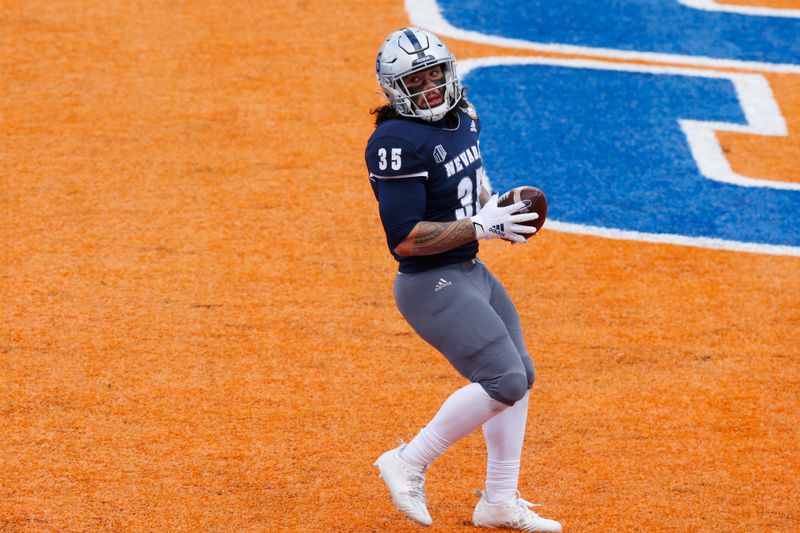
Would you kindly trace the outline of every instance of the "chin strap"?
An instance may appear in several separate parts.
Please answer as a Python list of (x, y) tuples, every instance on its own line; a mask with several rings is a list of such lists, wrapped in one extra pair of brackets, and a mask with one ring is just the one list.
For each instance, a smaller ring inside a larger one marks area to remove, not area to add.
[[(445, 103), (435, 107), (435, 108), (419, 110), (425, 115), (416, 114), (416, 116), (424, 120), (431, 122), (435, 122), (445, 117), (446, 115), (454, 106), (450, 107)], [(439, 108), (444, 108), (444, 111), (435, 111)]]

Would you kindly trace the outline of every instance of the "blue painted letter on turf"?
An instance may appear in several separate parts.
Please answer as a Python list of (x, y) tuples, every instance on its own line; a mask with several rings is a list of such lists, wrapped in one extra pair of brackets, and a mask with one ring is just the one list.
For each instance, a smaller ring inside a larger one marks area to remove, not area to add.
[(482, 150), (494, 188), (501, 191), (524, 183), (541, 187), (548, 196), (551, 218), (563, 222), (656, 234), (660, 233), (763, 244), (800, 246), (800, 191), (752, 188), (711, 181), (700, 174), (678, 120), (682, 119), (746, 124), (733, 83), (727, 78), (526, 64), (476, 68), (468, 73), (464, 81), (483, 121)]

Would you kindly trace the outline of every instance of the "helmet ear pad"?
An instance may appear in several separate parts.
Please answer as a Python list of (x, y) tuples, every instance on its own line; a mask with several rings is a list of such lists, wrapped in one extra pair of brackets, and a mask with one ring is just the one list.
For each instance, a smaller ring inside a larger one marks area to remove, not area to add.
[(392, 83), (392, 85), (382, 85), (383, 90), (386, 97), (389, 102), (390, 106), (394, 108), (400, 115), (408, 116), (409, 114), (413, 114), (412, 108), (412, 104), (409, 97), (405, 95), (402, 91), (395, 87), (396, 83)]

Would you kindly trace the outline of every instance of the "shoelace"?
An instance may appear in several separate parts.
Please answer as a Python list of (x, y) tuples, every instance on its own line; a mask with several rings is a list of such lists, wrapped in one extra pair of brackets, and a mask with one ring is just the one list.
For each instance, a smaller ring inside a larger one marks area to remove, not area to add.
[(421, 474), (414, 473), (408, 477), (409, 480), (412, 485), (411, 489), (408, 492), (409, 496), (413, 497), (420, 501), (424, 504), (426, 501), (426, 497), (425, 493), (424, 484), (425, 476), (424, 478), (425, 471), (423, 470)]
[[(408, 495), (418, 500), (424, 504), (426, 504), (426, 496), (424, 486), (425, 476), (428, 468), (426, 467), (418, 471), (412, 467), (408, 466), (406, 467), (409, 474), (408, 478), (413, 487), (408, 491)], [(402, 439), (398, 439), (401, 448), (407, 444)]]
[[(516, 493), (517, 497), (516, 502), (518, 506), (522, 510), (524, 514), (532, 515), (533, 518), (541, 518), (538, 514), (531, 510), (530, 507), (538, 507), (542, 505), (540, 504), (532, 503), (522, 498), (521, 497), (520, 493), (517, 489)], [(474, 493), (479, 496), (482, 496), (484, 493), (480, 490), (475, 490)]]
[(535, 504), (527, 501), (520, 497), (518, 492), (517, 504), (520, 507), (524, 514), (531, 518), (536, 519), (542, 518), (538, 514), (531, 510), (530, 507), (539, 507), (541, 504)]

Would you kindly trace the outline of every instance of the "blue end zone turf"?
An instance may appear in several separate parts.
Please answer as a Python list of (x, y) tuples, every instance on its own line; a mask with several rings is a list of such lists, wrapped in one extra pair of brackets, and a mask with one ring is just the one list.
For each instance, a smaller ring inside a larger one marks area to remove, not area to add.
[(704, 11), (684, 6), (673, 0), (650, 0), (628, 1), (606, 0), (532, 0), (524, 2), (497, 2), (488, 7), (484, 1), (439, 0), (443, 18), (457, 28), (494, 36), (544, 43), (713, 58), (718, 59), (800, 65), (800, 19), (743, 15), (734, 13)]

